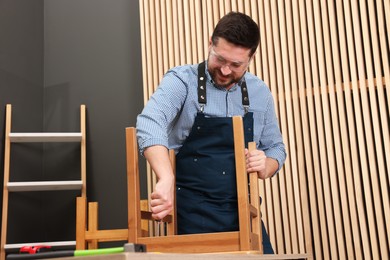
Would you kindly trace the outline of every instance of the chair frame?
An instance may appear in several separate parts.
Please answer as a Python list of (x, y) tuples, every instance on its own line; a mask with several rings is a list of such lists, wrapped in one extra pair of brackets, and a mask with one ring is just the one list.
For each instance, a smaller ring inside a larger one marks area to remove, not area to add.
[[(128, 184), (128, 222), (129, 238), (128, 242), (132, 243), (145, 244), (148, 251), (153, 252), (197, 253), (225, 252), (244, 251), (257, 251), (262, 254), (262, 240), (261, 233), (258, 185), (257, 173), (250, 173), (251, 201), (249, 199), (248, 179), (246, 171), (245, 156), (245, 147), (242, 117), (233, 117), (234, 145), (235, 149), (236, 167), (237, 188), (239, 215), (239, 231), (182, 235), (176, 235), (169, 231), (167, 236), (159, 237), (144, 237), (142, 234), (141, 225), (142, 215), (140, 207), (140, 192), (138, 162), (138, 147), (136, 137), (136, 129), (133, 127), (126, 128), (127, 170)], [(169, 222), (168, 227), (172, 230), (175, 225), (174, 218)], [(249, 145), (249, 149), (255, 149), (255, 143)]]
[[(90, 250), (98, 247), (98, 242), (119, 241), (126, 241), (130, 243), (146, 245), (147, 252), (176, 253), (238, 253), (263, 255), (261, 221), (260, 217), (259, 184), (256, 172), (249, 173), (249, 179), (246, 171), (244, 135), (242, 117), (233, 117), (234, 145), (236, 166), (239, 224), (239, 231), (229, 232), (209, 233), (185, 235), (176, 235), (176, 210), (162, 220), (166, 225), (166, 236), (148, 236), (150, 232), (145, 232), (145, 220), (153, 221), (151, 212), (143, 210), (145, 206), (144, 200), (140, 201), (140, 188), (138, 160), (138, 148), (135, 127), (126, 127), (126, 149), (128, 189), (128, 225), (127, 229), (98, 230), (98, 206), (96, 202), (90, 202), (88, 208), (88, 221), (86, 212), (87, 200), (83, 197), (77, 198), (76, 249), (85, 249), (87, 244)], [(312, 259), (312, 255), (305, 253), (297, 254), (279, 254), (258, 256), (262, 259)], [(170, 150), (170, 160), (175, 169), (174, 152)], [(251, 141), (248, 145), (249, 151), (256, 149), (256, 144)]]

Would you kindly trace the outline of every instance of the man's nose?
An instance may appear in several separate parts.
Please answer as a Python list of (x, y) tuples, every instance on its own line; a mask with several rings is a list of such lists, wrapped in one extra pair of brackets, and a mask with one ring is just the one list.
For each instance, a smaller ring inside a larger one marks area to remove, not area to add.
[(223, 75), (228, 75), (232, 73), (232, 71), (229, 66), (230, 65), (224, 64), (226, 65), (221, 66), (221, 71)]

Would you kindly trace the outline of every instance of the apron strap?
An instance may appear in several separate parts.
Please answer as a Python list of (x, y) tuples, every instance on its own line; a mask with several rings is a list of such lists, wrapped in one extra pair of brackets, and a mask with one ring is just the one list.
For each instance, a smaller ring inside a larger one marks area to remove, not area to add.
[(246, 114), (248, 112), (249, 108), (249, 100), (247, 88), (246, 82), (244, 76), (240, 84), (240, 85), (242, 96), (242, 103), (244, 107), (245, 113)]
[(204, 61), (198, 65), (198, 104), (199, 102), (201, 109), (202, 114), (203, 112), (204, 107), (207, 102), (206, 89), (206, 85), (205, 66), (205, 61)]

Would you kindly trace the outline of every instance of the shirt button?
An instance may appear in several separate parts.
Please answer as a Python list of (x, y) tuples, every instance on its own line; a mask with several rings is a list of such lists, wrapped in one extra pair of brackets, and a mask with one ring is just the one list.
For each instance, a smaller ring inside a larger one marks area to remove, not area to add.
[(197, 162), (197, 158), (196, 159), (195, 157), (194, 162)]
[(221, 173), (224, 175), (227, 173), (224, 171)]

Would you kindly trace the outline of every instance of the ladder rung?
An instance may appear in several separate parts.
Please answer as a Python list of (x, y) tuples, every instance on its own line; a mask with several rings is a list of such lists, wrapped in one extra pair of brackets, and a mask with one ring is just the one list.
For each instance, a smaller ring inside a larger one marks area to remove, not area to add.
[(4, 246), (5, 250), (15, 249), (19, 249), (23, 247), (24, 246), (32, 246), (45, 245), (54, 247), (63, 246), (74, 246), (76, 245), (76, 241), (59, 241), (55, 242), (43, 242), (27, 243), (9, 244), (7, 244)]
[(80, 142), (82, 138), (82, 134), (77, 132), (78, 133), (10, 133), (9, 135), (11, 143), (12, 142)]
[(82, 182), (83, 181), (80, 180), (76, 181), (44, 181), (22, 182), (8, 182), (7, 186), (9, 191), (15, 192), (26, 191), (40, 191), (61, 190), (80, 190), (82, 187)]

